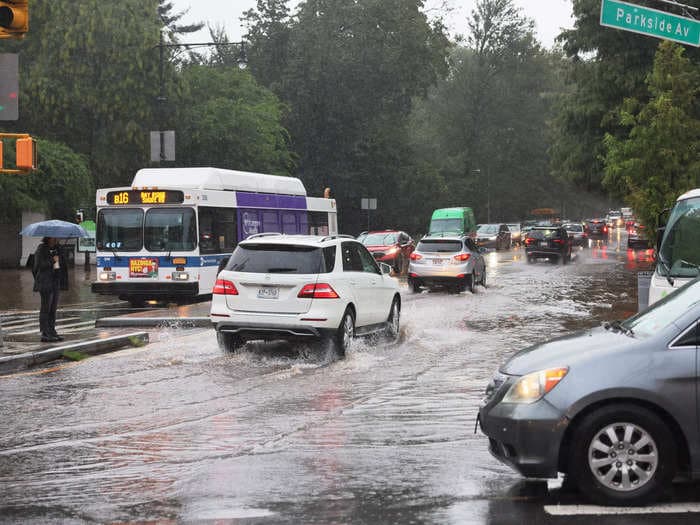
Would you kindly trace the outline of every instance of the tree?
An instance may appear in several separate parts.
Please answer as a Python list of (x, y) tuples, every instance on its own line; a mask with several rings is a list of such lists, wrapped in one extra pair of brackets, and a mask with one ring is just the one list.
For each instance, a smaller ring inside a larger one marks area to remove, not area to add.
[(237, 67), (191, 65), (184, 68), (181, 73), (181, 92), (176, 95), (178, 144), (178, 164), (186, 166), (211, 165), (223, 168), (288, 175), (293, 169), (293, 158), (288, 148), (289, 136), (281, 124), (284, 107), (273, 93), (259, 86), (249, 73), (240, 71)]
[(700, 69), (686, 57), (682, 46), (666, 41), (659, 45), (652, 72), (647, 76), (648, 101), (630, 98), (625, 101), (619, 113), (619, 124), (629, 131), (626, 137), (619, 138), (609, 132), (605, 137), (605, 186), (616, 188), (616, 192), (627, 195), (627, 201), (649, 230), (655, 228), (657, 215), (665, 208), (671, 206), (679, 194), (700, 185)]

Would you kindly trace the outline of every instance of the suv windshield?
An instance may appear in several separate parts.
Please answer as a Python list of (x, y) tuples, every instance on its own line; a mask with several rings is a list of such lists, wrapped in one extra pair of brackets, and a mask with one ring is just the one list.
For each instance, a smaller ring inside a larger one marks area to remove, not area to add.
[(368, 234), (361, 239), (362, 243), (367, 246), (382, 246), (389, 245), (397, 243), (398, 234), (394, 233), (371, 233), (373, 234)]
[(244, 243), (237, 247), (227, 265), (225, 270), (248, 273), (270, 273), (307, 274), (328, 273), (332, 271), (335, 263), (335, 246), (328, 247), (323, 249), (314, 246), (277, 244), (265, 244)]
[(140, 251), (143, 246), (143, 216), (144, 214), (142, 209), (130, 208), (132, 209), (104, 209), (99, 211), (97, 219), (96, 236), (96, 245), (98, 250), (127, 251)]
[(417, 251), (422, 252), (457, 252), (462, 251), (463, 247), (462, 243), (460, 241), (450, 240), (423, 240), (418, 243)]
[(145, 248), (150, 251), (189, 251), (194, 249), (196, 245), (196, 224), (194, 210), (190, 208), (164, 208), (160, 209), (151, 209), (146, 213), (145, 224)]
[(477, 234), (497, 234), (499, 229), (497, 225), (493, 224), (486, 224), (488, 225), (483, 225), (477, 230)]
[[(660, 257), (670, 269), (671, 277), (695, 277), (699, 275), (700, 257), (700, 198), (692, 198), (678, 202), (670, 215), (660, 251)], [(657, 264), (657, 272), (663, 275), (667, 274), (663, 264)]]
[(647, 310), (628, 319), (620, 324), (624, 329), (632, 330), (635, 337), (646, 338), (653, 336), (675, 321), (690, 308), (700, 301), (700, 280), (694, 280), (655, 303)]

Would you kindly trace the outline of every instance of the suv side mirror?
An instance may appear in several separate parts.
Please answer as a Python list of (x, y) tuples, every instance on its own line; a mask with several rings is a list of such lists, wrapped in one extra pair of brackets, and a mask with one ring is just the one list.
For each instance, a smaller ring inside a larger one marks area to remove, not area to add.
[(381, 262), (379, 262), (380, 270), (383, 275), (390, 275), (392, 271), (392, 267), (389, 265), (385, 263)]

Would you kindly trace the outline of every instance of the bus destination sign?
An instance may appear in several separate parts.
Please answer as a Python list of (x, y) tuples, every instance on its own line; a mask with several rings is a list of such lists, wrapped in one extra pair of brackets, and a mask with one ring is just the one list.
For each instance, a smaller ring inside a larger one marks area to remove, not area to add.
[(184, 199), (183, 191), (169, 190), (126, 190), (124, 191), (116, 191), (108, 192), (107, 197), (107, 203), (111, 205), (134, 205), (147, 204), (152, 205), (163, 204), (182, 203)]

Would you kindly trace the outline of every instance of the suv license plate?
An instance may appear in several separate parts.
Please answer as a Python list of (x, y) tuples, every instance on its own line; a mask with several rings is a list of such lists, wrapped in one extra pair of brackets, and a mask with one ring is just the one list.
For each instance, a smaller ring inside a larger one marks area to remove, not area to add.
[(258, 289), (257, 297), (263, 299), (278, 299), (279, 293), (279, 289), (274, 287), (263, 287)]
[(548, 243), (546, 241), (542, 241), (541, 243), (540, 241), (540, 247), (547, 247)]
[(446, 261), (446, 259), (439, 258), (435, 258), (434, 260), (433, 258), (433, 264), (438, 265), (444, 264)]

